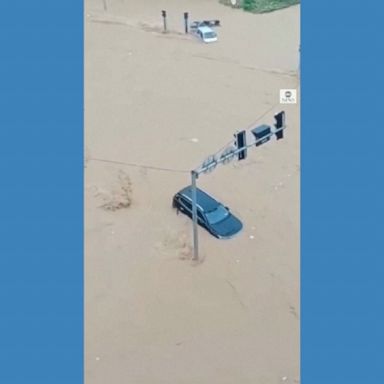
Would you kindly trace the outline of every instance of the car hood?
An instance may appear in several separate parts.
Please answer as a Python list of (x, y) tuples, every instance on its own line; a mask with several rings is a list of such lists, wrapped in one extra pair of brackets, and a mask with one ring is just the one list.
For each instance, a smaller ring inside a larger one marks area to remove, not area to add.
[(241, 230), (243, 226), (240, 220), (230, 213), (225, 219), (215, 224), (212, 224), (211, 227), (216, 234), (221, 238), (229, 238), (237, 234)]

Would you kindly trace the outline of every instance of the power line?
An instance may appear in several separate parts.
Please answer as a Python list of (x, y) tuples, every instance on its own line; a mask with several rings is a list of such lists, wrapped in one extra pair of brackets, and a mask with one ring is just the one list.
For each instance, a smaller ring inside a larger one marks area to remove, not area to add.
[(108, 163), (123, 165), (133, 167), (148, 169), (159, 171), (173, 172), (176, 173), (190, 173), (190, 170), (186, 170), (169, 168), (161, 167), (146, 165), (135, 163), (131, 163), (119, 161), (103, 159), (99, 158), (89, 158), (86, 160), (90, 161), (94, 161)]

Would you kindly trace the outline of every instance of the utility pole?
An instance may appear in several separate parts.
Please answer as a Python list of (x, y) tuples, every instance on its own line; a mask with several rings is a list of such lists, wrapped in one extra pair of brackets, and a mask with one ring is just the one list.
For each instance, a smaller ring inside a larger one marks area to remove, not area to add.
[(193, 170), (191, 173), (192, 196), (192, 209), (193, 231), (193, 258), (194, 262), (199, 260), (198, 249), (198, 234), (197, 213), (197, 204), (196, 181), (198, 177), (198, 173), (197, 172)]
[(168, 32), (167, 31), (167, 25), (166, 16), (167, 18), (166, 12), (167, 11), (163, 10), (160, 12), (162, 13), (163, 21), (163, 25), (164, 33)]
[(185, 34), (188, 34), (188, 12), (184, 12), (185, 29)]

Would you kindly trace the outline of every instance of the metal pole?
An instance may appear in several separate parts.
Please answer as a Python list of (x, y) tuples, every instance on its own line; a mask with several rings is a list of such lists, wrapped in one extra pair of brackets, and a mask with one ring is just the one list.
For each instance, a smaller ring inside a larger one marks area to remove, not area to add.
[(167, 25), (166, 16), (167, 18), (166, 11), (164, 10), (162, 10), (163, 24), (164, 33), (168, 32), (167, 31)]
[(186, 12), (184, 13), (185, 29), (185, 34), (188, 34), (188, 12)]
[(103, 5), (104, 11), (107, 11), (108, 9), (107, 0), (103, 0)]
[(198, 176), (197, 172), (193, 171), (191, 171), (192, 189), (192, 208), (193, 230), (193, 259), (191, 260), (197, 261), (199, 260), (198, 251), (198, 236), (197, 217), (197, 208), (196, 203), (197, 205), (196, 190), (196, 180)]

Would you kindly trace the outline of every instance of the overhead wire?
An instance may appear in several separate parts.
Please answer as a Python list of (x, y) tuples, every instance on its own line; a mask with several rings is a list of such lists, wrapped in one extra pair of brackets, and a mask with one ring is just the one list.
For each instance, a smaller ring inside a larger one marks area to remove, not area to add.
[(179, 173), (190, 173), (190, 170), (186, 170), (173, 168), (160, 167), (135, 163), (132, 163), (120, 161), (111, 160), (99, 158), (92, 158), (94, 157), (86, 159), (89, 161), (94, 161), (108, 163), (116, 164), (134, 167), (140, 168), (149, 169), (157, 171), (161, 171)]

